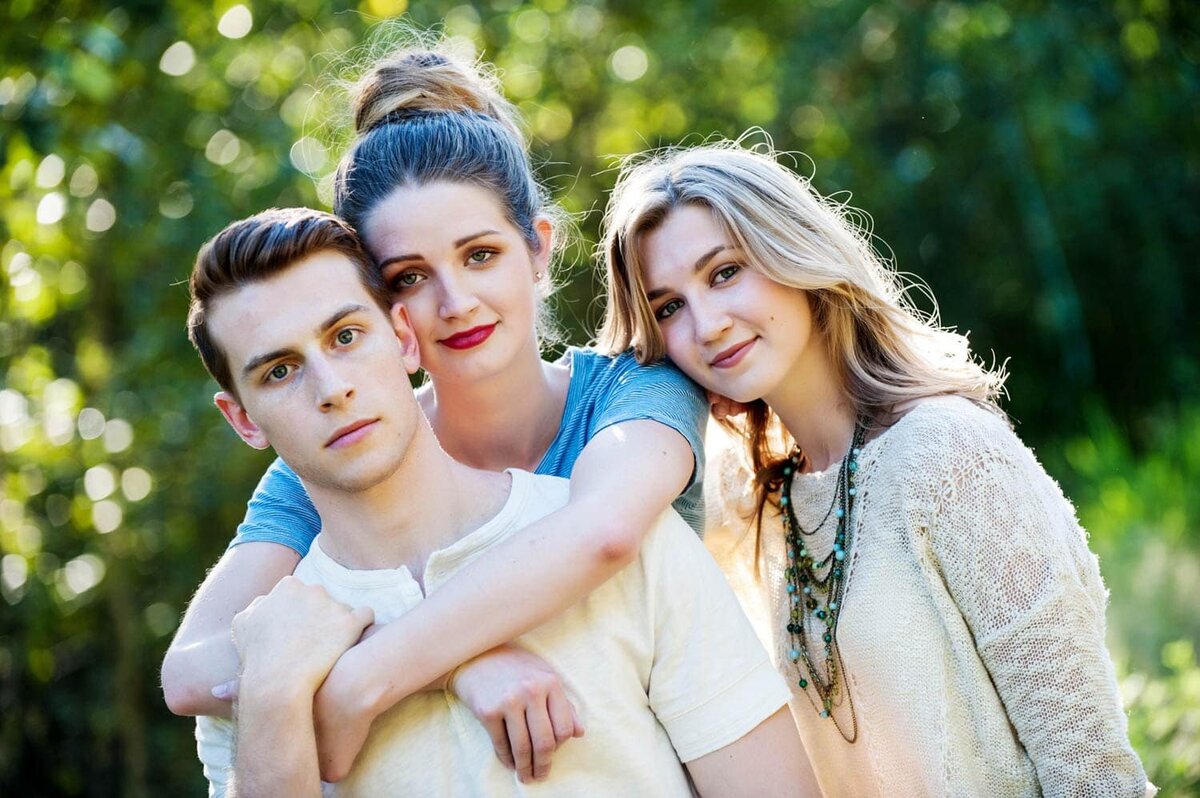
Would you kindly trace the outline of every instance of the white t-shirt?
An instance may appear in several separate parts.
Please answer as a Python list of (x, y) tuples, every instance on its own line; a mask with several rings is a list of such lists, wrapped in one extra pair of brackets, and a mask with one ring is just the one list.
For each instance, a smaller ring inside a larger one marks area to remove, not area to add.
[[(377, 719), (351, 774), (335, 787), (338, 795), (640, 795), (691, 795), (687, 774), (681, 765), (736, 741), (787, 703), (790, 693), (756, 637), (720, 571), (688, 525), (672, 510), (667, 510), (647, 537), (637, 561), (553, 620), (518, 639), (517, 643), (546, 660), (558, 673), (587, 731), (584, 737), (570, 741), (556, 753), (551, 777), (537, 784), (523, 784), (495, 758), (489, 737), (475, 717), (453, 697), (441, 692), (412, 695)], [(567, 504), (569, 481), (510, 469), (513, 489), (501, 512), (482, 527), (429, 557), (424, 580), (431, 593), (475, 558), (519, 529)], [(304, 581), (323, 585), (335, 599), (354, 606), (371, 606), (378, 622), (387, 623), (416, 607), (425, 598), (408, 569), (353, 571), (340, 566), (323, 552), (320, 535), (295, 572)], [(198, 749), (214, 794), (221, 794), (232, 762), (233, 723), (202, 717), (197, 722)]]

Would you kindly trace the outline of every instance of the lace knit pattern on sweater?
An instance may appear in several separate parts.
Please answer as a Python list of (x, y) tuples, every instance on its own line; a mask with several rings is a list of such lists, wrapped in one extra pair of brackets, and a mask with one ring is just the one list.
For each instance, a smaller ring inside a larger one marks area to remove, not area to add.
[[(740, 441), (712, 447), (708, 501), (711, 542), (794, 691), (793, 711), (825, 795), (1141, 796), (1154, 793), (1130, 744), (1114, 671), (1105, 646), (1105, 587), (1070, 502), (1002, 419), (960, 397), (926, 400), (864, 447), (859, 460), (858, 499), (852, 519), (847, 586), (837, 636), (859, 731), (857, 743), (847, 744), (830, 720), (819, 718), (788, 653), (793, 644), (785, 629), (791, 599), (785, 590), (785, 550), (780, 516), (769, 510), (763, 524), (761, 578), (753, 579), (753, 495)], [(790, 499), (804, 529), (816, 528), (833, 501), (837, 464), (825, 472), (798, 475)], [(811, 537), (807, 546), (820, 559), (832, 547), (832, 523)], [(850, 704), (844, 700), (834, 714), (845, 729), (851, 725)]]

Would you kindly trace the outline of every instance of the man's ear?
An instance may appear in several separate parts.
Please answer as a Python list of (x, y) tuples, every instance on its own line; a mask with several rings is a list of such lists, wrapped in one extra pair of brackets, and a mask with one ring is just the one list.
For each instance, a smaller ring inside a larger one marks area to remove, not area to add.
[(270, 444), (261, 428), (250, 418), (246, 411), (237, 400), (229, 392), (221, 391), (214, 396), (214, 402), (226, 420), (242, 440), (252, 447), (260, 450), (268, 448)]
[(392, 305), (390, 316), (395, 333), (400, 343), (401, 353), (407, 372), (412, 375), (420, 369), (420, 358), (418, 341), (407, 312), (402, 303), (397, 302)]

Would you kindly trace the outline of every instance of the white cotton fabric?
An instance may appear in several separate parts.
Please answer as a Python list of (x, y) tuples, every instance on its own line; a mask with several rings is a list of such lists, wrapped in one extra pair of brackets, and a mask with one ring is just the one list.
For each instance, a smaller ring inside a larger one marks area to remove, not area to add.
[[(1130, 743), (1114, 671), (1105, 646), (1106, 590), (1073, 509), (1054, 482), (1001, 418), (959, 397), (923, 401), (889, 429), (865, 445), (860, 455), (845, 596), (837, 636), (858, 727), (858, 742), (847, 744), (830, 720), (818, 717), (814, 688), (800, 689), (787, 625), (786, 558), (781, 519), (769, 509), (763, 523), (761, 580), (753, 579), (753, 497), (740, 441), (711, 439), (708, 494), (710, 546), (723, 561), (793, 691), (792, 709), (820, 784), (827, 796), (1141, 796), (1155, 793)], [(814, 529), (833, 502), (838, 466), (796, 476), (790, 497), (802, 528)], [(833, 547), (833, 519), (807, 545), (820, 560)], [(852, 718), (846, 701), (833, 712), (848, 732)]]
[[(647, 537), (637, 561), (556, 618), (515, 641), (547, 661), (556, 670), (586, 729), (585, 736), (568, 742), (556, 752), (550, 778), (535, 784), (522, 784), (498, 762), (487, 733), (465, 706), (441, 691), (410, 696), (378, 719), (350, 774), (332, 793), (350, 796), (689, 796), (693, 793), (682, 763), (691, 761), (740, 739), (786, 704), (790, 693), (748, 622), (725, 579), (694, 532), (673, 509), (665, 511)], [(568, 501), (569, 481), (512, 470), (512, 490), (501, 512), (482, 527), (429, 557), (424, 582), (431, 593), (489, 548)], [(387, 623), (419, 605), (424, 594), (407, 569), (360, 571), (346, 569), (327, 556), (321, 547), (322, 533), (295, 571), (299, 579), (323, 585), (335, 599), (353, 606), (372, 606), (378, 623)], [(219, 795), (231, 764), (231, 723), (200, 717), (197, 728), (199, 753), (214, 792)]]

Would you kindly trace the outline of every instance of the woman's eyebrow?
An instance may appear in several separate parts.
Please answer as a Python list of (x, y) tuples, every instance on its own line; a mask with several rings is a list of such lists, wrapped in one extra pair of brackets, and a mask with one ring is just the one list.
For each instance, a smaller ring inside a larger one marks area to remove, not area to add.
[[(700, 256), (693, 264), (693, 272), (699, 272), (716, 255), (726, 250), (734, 248), (724, 243), (714, 247)], [(647, 300), (652, 301), (669, 292), (664, 288), (654, 288), (646, 292), (646, 296)]]

